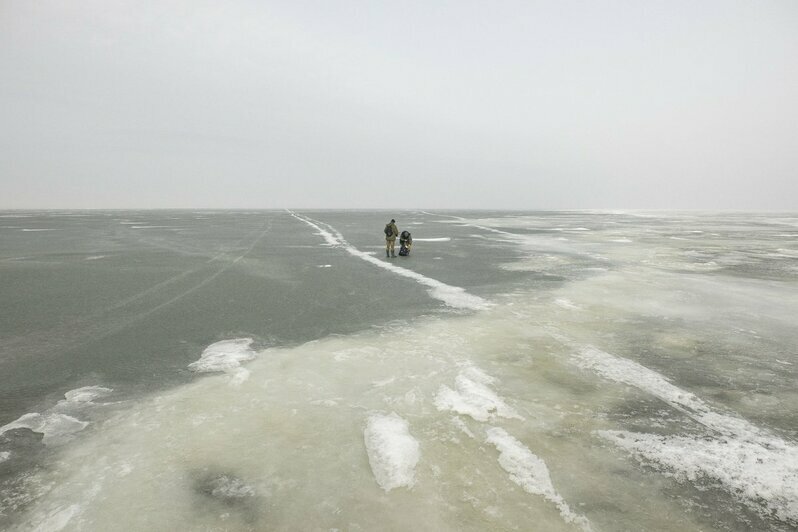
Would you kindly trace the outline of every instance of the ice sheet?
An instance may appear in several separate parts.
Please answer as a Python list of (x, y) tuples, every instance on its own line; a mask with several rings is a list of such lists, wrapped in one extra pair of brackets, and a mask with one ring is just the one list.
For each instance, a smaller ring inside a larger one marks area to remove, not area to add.
[(716, 411), (695, 395), (672, 384), (661, 375), (633, 361), (621, 358), (592, 347), (585, 347), (573, 356), (575, 361), (583, 369), (589, 369), (610, 380), (635, 387), (657, 397), (685, 414), (708, 430), (703, 436), (642, 434), (625, 431), (599, 431), (598, 434), (647, 464), (662, 468), (680, 480), (707, 480), (717, 483), (757, 511), (762, 511), (762, 503), (781, 520), (798, 523), (798, 446), (737, 416)]
[(425, 286), (429, 287), (428, 293), (434, 298), (443, 301), (446, 305), (456, 308), (478, 310), (488, 308), (491, 304), (482, 298), (468, 293), (463, 288), (449, 285), (435, 279), (430, 278), (416, 272), (379, 259), (350, 245), (341, 235), (331, 228), (328, 230), (323, 228), (321, 223), (295, 213), (290, 214), (317, 230), (317, 234), (323, 237), (330, 246), (342, 247), (350, 254), (370, 263), (404, 277), (412, 279)]

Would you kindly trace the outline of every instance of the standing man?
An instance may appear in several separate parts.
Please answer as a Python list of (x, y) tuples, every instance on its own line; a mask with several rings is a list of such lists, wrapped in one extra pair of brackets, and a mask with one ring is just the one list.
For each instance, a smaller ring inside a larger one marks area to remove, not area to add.
[(386, 257), (396, 257), (394, 250), (396, 238), (399, 234), (399, 232), (394, 219), (391, 219), (390, 223), (386, 225), (385, 229), (386, 241)]

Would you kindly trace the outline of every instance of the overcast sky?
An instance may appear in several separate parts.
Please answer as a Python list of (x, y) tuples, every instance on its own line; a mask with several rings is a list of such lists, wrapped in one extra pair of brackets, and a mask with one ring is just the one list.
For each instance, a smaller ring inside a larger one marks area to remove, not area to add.
[(798, 1), (648, 1), (340, 1), (0, 0), (0, 208), (127, 208), (206, 207), (277, 208), (504, 208), (511, 209), (650, 208), (798, 210)]

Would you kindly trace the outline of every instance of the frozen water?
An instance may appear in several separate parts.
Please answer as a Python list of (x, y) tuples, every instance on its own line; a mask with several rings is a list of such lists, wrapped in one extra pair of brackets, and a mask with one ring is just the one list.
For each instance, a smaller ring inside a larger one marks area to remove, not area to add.
[(451, 239), (436, 246), (418, 246), (411, 257), (386, 260), (362, 251), (382, 248), (385, 212), (170, 212), (23, 213), (25, 228), (59, 231), (25, 232), (0, 227), (0, 312), (0, 528), (58, 530), (175, 530), (379, 530), (553, 530), (794, 530), (798, 525), (798, 403), (795, 317), (798, 313), (798, 263), (792, 214), (577, 212), (547, 213), (390, 213), (419, 239)]
[(555, 490), (545, 463), (520, 442), (509, 434), (503, 429), (494, 427), (487, 430), (487, 442), (493, 444), (500, 453), (499, 462), (502, 468), (509, 473), (511, 480), (520, 486), (528, 493), (542, 496), (547, 500), (555, 504), (563, 517), (568, 522), (577, 524), (584, 530), (591, 530), (589, 523), (585, 518), (574, 513), (560, 495)]
[(763, 500), (767, 509), (784, 520), (798, 522), (798, 446), (749, 423), (745, 420), (715, 411), (694, 395), (671, 384), (660, 375), (632, 361), (621, 359), (588, 346), (575, 357), (581, 367), (591, 369), (611, 380), (640, 388), (680, 410), (711, 431), (700, 435), (673, 435), (639, 434), (626, 431), (598, 431), (600, 435), (648, 463), (660, 464), (674, 473), (678, 479), (693, 481), (707, 479), (716, 481), (757, 510)]

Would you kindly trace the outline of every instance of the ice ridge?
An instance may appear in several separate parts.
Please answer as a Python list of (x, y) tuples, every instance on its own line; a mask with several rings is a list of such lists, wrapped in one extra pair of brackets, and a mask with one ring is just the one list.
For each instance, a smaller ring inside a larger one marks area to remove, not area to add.
[(628, 452), (642, 463), (663, 469), (678, 480), (696, 481), (702, 479), (718, 483), (754, 510), (792, 524), (798, 524), (798, 446), (743, 419), (716, 411), (695, 395), (672, 384), (661, 375), (633, 361), (621, 358), (592, 347), (585, 347), (573, 356), (575, 363), (582, 368), (592, 370), (606, 379), (635, 387), (660, 399), (685, 414), (710, 431), (708, 435), (667, 435), (647, 434), (616, 430), (597, 431), (598, 435)]

